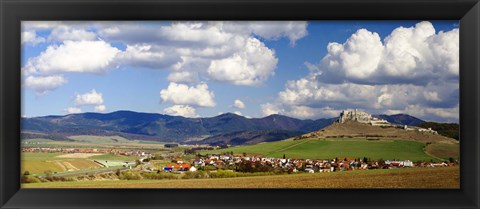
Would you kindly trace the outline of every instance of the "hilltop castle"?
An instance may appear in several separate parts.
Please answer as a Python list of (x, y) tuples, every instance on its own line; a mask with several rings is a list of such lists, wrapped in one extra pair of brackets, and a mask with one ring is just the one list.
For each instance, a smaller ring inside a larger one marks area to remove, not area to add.
[(350, 121), (354, 121), (362, 123), (366, 123), (371, 125), (374, 126), (392, 126), (392, 124), (385, 120), (374, 117), (368, 113), (363, 111), (359, 111), (356, 109), (352, 110), (345, 110), (341, 112), (339, 117), (337, 121), (339, 123), (343, 123), (350, 120)]
[(356, 109), (352, 110), (343, 110), (340, 114), (339, 119), (338, 117), (337, 123), (344, 123), (347, 121), (353, 121), (361, 123), (369, 124), (373, 126), (390, 127), (402, 128), (403, 129), (409, 131), (417, 131), (427, 133), (438, 134), (438, 132), (429, 128), (428, 129), (412, 126), (393, 124), (385, 120), (374, 117), (368, 113), (363, 111), (359, 111)]

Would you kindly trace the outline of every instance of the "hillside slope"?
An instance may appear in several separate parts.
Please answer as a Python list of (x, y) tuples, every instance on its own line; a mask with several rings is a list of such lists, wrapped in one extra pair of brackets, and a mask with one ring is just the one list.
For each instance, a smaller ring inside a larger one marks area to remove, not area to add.
[(416, 131), (408, 131), (400, 128), (390, 127), (383, 127), (373, 126), (368, 124), (360, 123), (352, 121), (348, 121), (344, 123), (334, 123), (320, 130), (302, 135), (301, 139), (302, 138), (327, 138), (331, 139), (338, 138), (351, 138), (378, 139), (391, 139), (412, 140), (421, 142), (426, 143), (458, 143), (455, 139), (449, 138), (441, 135)]
[(424, 128), (431, 128), (434, 130), (438, 131), (438, 133), (444, 136), (456, 139), (457, 140), (459, 140), (459, 135), (460, 131), (459, 128), (459, 124), (453, 123), (442, 123), (430, 122), (426, 122), (419, 125), (417, 126)]
[(217, 145), (225, 145), (225, 144), (234, 146), (239, 145), (244, 145), (255, 144), (263, 142), (270, 142), (277, 141), (289, 138), (303, 134), (303, 132), (290, 131), (284, 130), (262, 130), (258, 131), (246, 131), (234, 132), (212, 136), (200, 141), (194, 143), (202, 144)]

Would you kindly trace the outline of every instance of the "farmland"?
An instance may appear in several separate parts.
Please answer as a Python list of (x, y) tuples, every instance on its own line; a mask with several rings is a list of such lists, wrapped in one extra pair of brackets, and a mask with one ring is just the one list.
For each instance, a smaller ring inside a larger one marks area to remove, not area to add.
[(109, 154), (99, 154), (77, 153), (72, 154), (58, 153), (22, 153), (22, 159), (21, 172), (29, 171), (29, 173), (34, 174), (38, 174), (42, 175), (47, 171), (59, 173), (89, 170), (103, 167), (101, 165), (94, 162), (94, 160), (101, 161), (133, 161), (138, 158), (134, 156), (125, 156)]
[(214, 179), (189, 179), (167, 180), (112, 180), (100, 181), (54, 182), (27, 184), (22, 184), (22, 188), (459, 188), (459, 166), (454, 167), (434, 168), (417, 168), (373, 170), (369, 170), (346, 172), (320, 173), (310, 174), (291, 174), (268, 176), (245, 177)]
[(102, 155), (98, 155), (90, 157), (89, 158), (89, 159), (100, 160), (117, 160), (121, 161), (122, 160), (126, 160), (130, 161), (138, 159), (138, 157), (134, 156), (126, 156), (110, 154), (106, 154)]
[(58, 157), (64, 155), (64, 153), (22, 153), (22, 157), (21, 172), (29, 171), (29, 173), (34, 174), (42, 174), (47, 171), (54, 172), (62, 172), (82, 170), (97, 168), (102, 167), (96, 163), (92, 160), (79, 158), (68, 158)]
[(436, 143), (434, 144), (430, 144), (427, 146), (426, 147), (426, 152), (437, 157), (441, 158), (448, 159), (449, 157), (458, 158), (460, 150), (459, 144), (452, 144), (440, 143)]
[[(236, 146), (222, 149), (187, 152), (196, 147), (192, 145), (167, 148), (162, 144), (158, 143), (151, 144), (140, 141), (127, 141), (123, 138), (96, 136), (76, 136), (70, 138), (74, 141), (56, 141), (41, 139), (29, 139), (26, 144), (31, 146), (22, 155), (22, 173), (29, 170), (30, 175), (24, 178), (37, 181), (23, 181), (22, 187), (27, 188), (417, 188), (458, 188), (458, 164), (453, 163), (447, 167), (432, 166), (418, 164), (414, 168), (388, 165), (375, 166), (378, 161), (395, 159), (428, 162), (433, 161), (440, 162), (455, 154), (455, 146), (447, 143), (440, 145), (398, 138), (369, 139), (349, 137), (341, 138), (307, 138), (296, 140), (291, 139), (245, 146)], [(198, 171), (176, 170), (171, 173), (163, 169), (168, 165), (183, 165), (188, 168), (194, 165)], [(335, 162), (318, 161), (318, 159), (335, 159)], [(229, 153), (222, 156), (204, 154)], [(261, 155), (271, 157), (270, 159), (261, 159)], [(43, 145), (47, 148), (34, 148), (38, 145)], [(361, 162), (350, 158), (362, 158)], [(438, 153), (442, 154), (443, 159), (437, 157)], [(126, 166), (126, 161), (131, 162), (130, 166)], [(333, 172), (323, 172), (326, 168)], [(280, 159), (287, 160), (281, 164)], [(437, 179), (444, 179), (441, 183)], [(51, 171), (50, 177), (47, 171)]]
[[(50, 172), (57, 175), (68, 176), (75, 174), (82, 175), (91, 171), (100, 172), (105, 166), (110, 167), (109, 171), (125, 165), (125, 161), (134, 162), (140, 158), (137, 154), (127, 152), (136, 152), (161, 153), (170, 152), (173, 150), (164, 147), (165, 143), (149, 141), (131, 140), (118, 136), (93, 136), (80, 135), (76, 136), (69, 136), (70, 141), (57, 141), (49, 139), (36, 138), (22, 140), (22, 147), (29, 149), (54, 149), (54, 151), (38, 151), (34, 152), (30, 151), (22, 152), (21, 159), (21, 173), (27, 172), (36, 176), (42, 176)], [(65, 152), (65, 150), (71, 150), (75, 149), (79, 150), (75, 152)], [(176, 149), (181, 151), (180, 147)]]
[[(287, 158), (327, 159), (348, 157), (359, 158), (367, 157), (375, 160), (382, 159), (394, 159), (418, 161), (429, 161), (431, 160), (438, 161), (438, 158), (427, 155), (423, 150), (425, 144), (420, 142), (403, 140), (381, 140), (375, 141), (348, 139), (337, 139), (333, 140), (317, 139), (305, 139), (301, 140), (286, 140), (277, 142), (265, 143), (247, 146), (238, 146), (229, 148), (206, 151), (202, 152), (203, 154), (228, 152), (239, 153), (255, 154), (272, 157), (280, 158), (285, 154)], [(450, 149), (450, 147), (445, 147), (445, 149)]]
[(132, 149), (143, 149), (147, 148), (150, 150), (164, 150), (164, 143), (160, 142), (149, 141), (135, 140), (131, 140), (118, 136), (104, 136), (79, 135), (75, 136), (70, 136), (67, 138), (71, 141), (56, 141), (49, 139), (40, 138), (28, 139), (22, 140), (22, 147), (37, 147), (60, 148), (99, 148)]

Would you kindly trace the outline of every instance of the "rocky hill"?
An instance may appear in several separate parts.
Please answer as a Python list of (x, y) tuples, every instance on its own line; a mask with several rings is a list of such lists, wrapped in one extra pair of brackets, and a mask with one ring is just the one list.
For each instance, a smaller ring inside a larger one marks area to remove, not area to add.
[(352, 121), (347, 121), (343, 123), (334, 123), (328, 126), (317, 131), (305, 134), (296, 139), (305, 138), (316, 138), (339, 139), (350, 138), (370, 140), (389, 139), (409, 140), (413, 140), (422, 142), (427, 143), (459, 143), (455, 139), (449, 138), (438, 134), (423, 132), (415, 130), (406, 130), (400, 127), (387, 127), (373, 126), (369, 124)]

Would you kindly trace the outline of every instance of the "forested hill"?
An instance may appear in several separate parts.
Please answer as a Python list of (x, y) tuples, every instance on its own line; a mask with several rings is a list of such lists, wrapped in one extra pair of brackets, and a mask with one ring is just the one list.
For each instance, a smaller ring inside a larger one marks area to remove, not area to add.
[[(136, 136), (140, 137), (144, 135), (144, 139), (163, 141), (173, 141), (182, 142), (194, 140), (199, 140), (211, 136), (222, 134), (245, 131), (258, 131), (263, 130), (274, 131), (282, 131), (290, 133), (305, 133), (320, 129), (332, 123), (336, 118), (313, 120), (302, 120), (280, 115), (272, 115), (261, 118), (247, 118), (236, 114), (228, 113), (213, 117), (203, 118), (187, 118), (179, 116), (174, 116), (150, 113), (141, 113), (129, 111), (118, 111), (106, 114), (98, 113), (87, 113), (73, 114), (62, 116), (50, 116), (30, 118), (22, 118), (22, 131), (29, 131), (59, 135), (69, 136), (74, 135), (122, 135), (129, 134), (131, 138)], [(279, 137), (283, 134), (275, 134)]]
[(453, 123), (442, 123), (430, 122), (427, 122), (420, 124), (419, 127), (426, 128), (431, 128), (434, 130), (435, 130), (441, 135), (459, 140), (459, 132), (460, 134), (459, 128), (459, 124)]
[[(261, 118), (248, 118), (231, 113), (222, 114), (214, 117), (194, 118), (189, 118), (152, 113), (143, 113), (128, 111), (118, 111), (110, 113), (88, 113), (72, 114), (61, 116), (51, 116), (28, 118), (22, 118), (22, 132), (29, 132), (29, 134), (22, 134), (23, 139), (39, 135), (34, 133), (46, 134), (47, 138), (61, 140), (74, 135), (118, 135), (126, 138), (186, 143), (205, 139), (204, 143), (221, 143), (248, 144), (266, 141), (275, 141), (310, 132), (319, 130), (333, 123), (338, 118), (332, 118), (313, 120), (303, 120), (276, 114)], [(393, 123), (409, 125), (416, 125), (426, 123), (418, 118), (403, 114), (396, 115), (381, 115), (377, 116)], [(432, 128), (436, 131), (436, 126)]]

